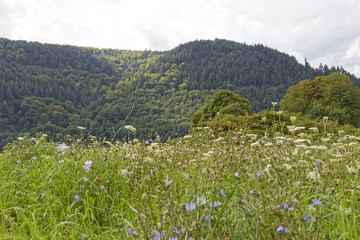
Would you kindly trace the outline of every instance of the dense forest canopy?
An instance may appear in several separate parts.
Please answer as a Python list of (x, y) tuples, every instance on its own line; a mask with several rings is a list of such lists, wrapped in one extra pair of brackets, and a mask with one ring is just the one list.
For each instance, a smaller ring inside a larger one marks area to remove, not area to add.
[[(279, 101), (286, 93), (287, 88), (305, 79), (311, 79), (337, 71), (347, 73), (341, 68), (330, 67), (325, 66), (320, 69), (312, 69), (308, 63), (300, 64), (293, 57), (262, 45), (248, 45), (225, 40), (207, 40), (195, 41), (180, 45), (172, 50), (163, 52), (153, 51), (137, 51), (89, 48), (0, 39), (0, 147), (27, 132), (31, 134), (41, 131), (61, 141), (68, 134), (80, 134), (117, 139), (127, 135), (121, 128), (125, 121), (137, 128), (136, 136), (142, 138), (158, 134), (165, 137), (185, 135), (190, 128), (192, 115), (207, 102), (215, 92), (221, 89), (231, 90), (241, 97), (249, 100), (252, 108), (255, 112), (270, 108), (272, 101)], [(351, 80), (359, 86), (359, 80), (350, 75)], [(86, 127), (81, 131), (77, 126)]]
[(290, 87), (287, 93), (280, 103), (281, 109), (286, 111), (309, 115), (314, 118), (321, 118), (328, 115), (331, 119), (336, 120), (341, 124), (351, 124), (357, 126), (360, 122), (360, 92), (359, 88), (355, 87), (353, 83), (347, 75), (336, 72), (326, 76), (321, 76), (317, 77), (313, 80), (303, 80), (296, 85)]

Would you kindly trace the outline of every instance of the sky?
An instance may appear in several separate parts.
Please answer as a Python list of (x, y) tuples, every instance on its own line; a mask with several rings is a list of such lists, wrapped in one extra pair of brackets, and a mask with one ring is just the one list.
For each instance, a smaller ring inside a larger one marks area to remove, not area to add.
[(174, 0), (0, 0), (0, 37), (18, 40), (37, 41), (43, 43), (68, 44), (78, 46), (138, 50), (169, 50), (183, 43), (195, 40), (221, 38), (249, 44), (261, 44), (289, 54), (296, 57), (300, 63), (304, 63), (304, 58), (314, 67), (318, 67), (320, 63), (330, 66), (342, 66), (348, 71), (360, 78), (360, 0), (354, 0)]

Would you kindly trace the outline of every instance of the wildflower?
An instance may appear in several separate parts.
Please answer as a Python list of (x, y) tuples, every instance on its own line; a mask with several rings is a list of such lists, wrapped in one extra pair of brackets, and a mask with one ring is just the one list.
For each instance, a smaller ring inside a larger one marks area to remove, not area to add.
[(215, 203), (210, 203), (210, 208), (215, 208), (220, 206), (222, 204), (218, 201), (213, 202)]
[(207, 221), (209, 220), (209, 217), (206, 215), (205, 214), (204, 220)]
[(271, 102), (272, 106), (275, 107), (278, 103), (279, 102)]
[(318, 200), (316, 201), (312, 199), (313, 204), (311, 205), (321, 205), (322, 204), (321, 200)]
[(320, 160), (317, 160), (317, 168), (320, 169)]
[(304, 218), (303, 217), (304, 221), (309, 222), (310, 220), (308, 215), (307, 214)]
[(154, 240), (159, 240), (160, 238), (160, 233), (158, 231), (154, 230), (151, 232), (151, 235), (153, 239)]
[(36, 157), (32, 157), (32, 160), (36, 160), (38, 158)]
[(284, 209), (288, 209), (289, 211), (293, 211), (294, 209), (294, 207), (288, 207), (288, 205), (286, 202), (284, 205)]
[(83, 167), (86, 171), (90, 171), (89, 170), (91, 167), (93, 162), (91, 161), (85, 161), (85, 165)]
[(176, 237), (170, 237), (169, 240), (178, 240), (178, 238)]
[(190, 204), (187, 203), (185, 207), (185, 208), (187, 211), (188, 212), (195, 209), (196, 208), (196, 204), (191, 202)]
[(75, 197), (76, 202), (77, 201), (81, 200), (80, 199), (80, 198), (77, 194)]
[(324, 116), (323, 119), (324, 122), (328, 122), (328, 116)]
[(258, 178), (262, 178), (263, 176), (262, 175), (262, 171), (260, 170), (258, 171), (257, 172), (257, 176)]
[(87, 238), (87, 235), (86, 234), (82, 234), (82, 238), (85, 239)]
[(135, 231), (130, 228), (127, 229), (127, 230), (130, 235), (132, 236), (136, 235), (137, 237), (138, 235)]
[(228, 197), (224, 194), (224, 190), (222, 189), (221, 188), (220, 193), (223, 197)]
[(102, 184), (100, 187), (101, 190), (105, 189), (105, 188)]
[(207, 203), (207, 200), (203, 197), (201, 197), (197, 199), (197, 202), (199, 206), (201, 206)]
[(76, 127), (80, 130), (85, 130), (87, 128), (80, 126), (78, 126)]
[(275, 231), (278, 232), (289, 232), (289, 231), (286, 227), (285, 230), (282, 226), (278, 226), (280, 227)]
[(238, 139), (235, 137), (235, 136), (231, 138), (236, 141)]
[(166, 187), (170, 189), (171, 189), (171, 186), (173, 182), (173, 180), (169, 180), (171, 181), (166, 182)]
[(136, 128), (130, 125), (126, 125), (125, 127), (124, 125), (124, 129), (131, 131), (135, 133), (136, 132)]
[(236, 172), (235, 175), (235, 177), (239, 177), (239, 172)]

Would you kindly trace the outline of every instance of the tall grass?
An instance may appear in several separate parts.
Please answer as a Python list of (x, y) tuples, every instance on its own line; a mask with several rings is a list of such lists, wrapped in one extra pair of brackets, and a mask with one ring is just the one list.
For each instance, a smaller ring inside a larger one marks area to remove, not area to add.
[(360, 230), (357, 226), (359, 221), (359, 182), (358, 178), (360, 150), (359, 138), (355, 136), (319, 133), (304, 128), (289, 135), (275, 134), (271, 137), (260, 137), (243, 131), (214, 133), (210, 128), (200, 128), (183, 138), (163, 143), (158, 138), (151, 142), (129, 143), (123, 141), (110, 143), (93, 138), (76, 140), (70, 137), (63, 143), (54, 143), (41, 134), (33, 138), (25, 136), (7, 147), (0, 156), (0, 239), (198, 239), (359, 239)]

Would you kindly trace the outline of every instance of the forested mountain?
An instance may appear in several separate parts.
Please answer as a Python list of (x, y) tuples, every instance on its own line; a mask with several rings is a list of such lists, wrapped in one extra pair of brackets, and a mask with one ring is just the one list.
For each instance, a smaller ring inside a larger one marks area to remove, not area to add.
[[(330, 68), (312, 69), (308, 63), (300, 64), (293, 57), (262, 45), (248, 45), (225, 40), (205, 41), (196, 41), (180, 45), (172, 50), (163, 52), (151, 51), (136, 51), (87, 48), (0, 39), (0, 147), (26, 132), (33, 134), (41, 131), (61, 141), (68, 134), (75, 135), (80, 134), (111, 138), (121, 138), (128, 135), (121, 127), (126, 119), (126, 123), (138, 128), (135, 135), (141, 137), (157, 134), (165, 137), (183, 135), (189, 130), (191, 118), (195, 111), (208, 101), (216, 90), (223, 89), (231, 90), (250, 101), (253, 110), (258, 111), (269, 108), (272, 101), (279, 101), (285, 94), (288, 87), (301, 81), (337, 71), (344, 72), (342, 68)], [(352, 80), (359, 86), (359, 80), (352, 76)], [(76, 126), (84, 126), (87, 130), (80, 130)]]

